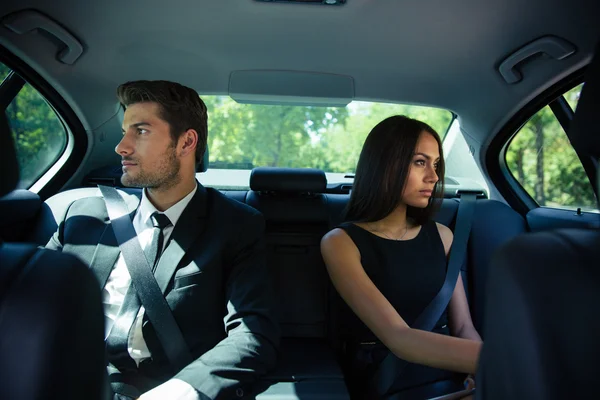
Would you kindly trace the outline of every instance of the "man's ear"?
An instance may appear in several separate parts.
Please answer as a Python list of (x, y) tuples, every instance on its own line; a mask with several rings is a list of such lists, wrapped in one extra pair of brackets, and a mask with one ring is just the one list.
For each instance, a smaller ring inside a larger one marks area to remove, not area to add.
[(180, 136), (179, 140), (180, 146), (181, 144), (180, 156), (186, 156), (190, 154), (195, 154), (196, 149), (198, 142), (198, 135), (195, 129), (189, 129)]

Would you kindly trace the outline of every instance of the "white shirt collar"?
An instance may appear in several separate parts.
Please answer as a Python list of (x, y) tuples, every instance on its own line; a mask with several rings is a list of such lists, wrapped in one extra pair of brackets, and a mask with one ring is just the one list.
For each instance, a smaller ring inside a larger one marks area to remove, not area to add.
[[(184, 211), (196, 192), (198, 187), (196, 182), (194, 189), (187, 195), (178, 202), (163, 212), (169, 219), (174, 227)], [(147, 196), (146, 189), (144, 189), (141, 201), (138, 209), (138, 213), (141, 218), (142, 225), (153, 225), (149, 220), (151, 216), (154, 212), (158, 211), (150, 201)]]

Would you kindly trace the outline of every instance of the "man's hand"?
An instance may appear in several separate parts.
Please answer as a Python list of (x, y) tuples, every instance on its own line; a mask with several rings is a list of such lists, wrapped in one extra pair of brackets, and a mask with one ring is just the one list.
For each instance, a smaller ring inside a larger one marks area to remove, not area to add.
[(177, 379), (172, 379), (143, 394), (138, 400), (200, 400), (199, 395), (193, 387), (184, 381)]

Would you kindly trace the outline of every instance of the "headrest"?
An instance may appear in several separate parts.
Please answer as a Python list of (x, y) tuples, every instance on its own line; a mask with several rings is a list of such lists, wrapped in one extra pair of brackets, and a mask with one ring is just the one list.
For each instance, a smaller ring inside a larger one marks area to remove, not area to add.
[(203, 157), (197, 164), (196, 167), (196, 172), (200, 173), (205, 172), (207, 171), (209, 163), (209, 154), (208, 143)]
[(310, 192), (311, 193), (321, 193), (325, 192), (327, 180), (324, 172), (318, 169), (300, 168), (286, 168), (264, 167), (259, 167), (252, 170), (250, 178), (250, 188), (255, 191), (291, 192), (300, 193)]
[(19, 170), (15, 147), (13, 142), (11, 130), (5, 112), (0, 112), (0, 196), (3, 196), (15, 189), (19, 180)]

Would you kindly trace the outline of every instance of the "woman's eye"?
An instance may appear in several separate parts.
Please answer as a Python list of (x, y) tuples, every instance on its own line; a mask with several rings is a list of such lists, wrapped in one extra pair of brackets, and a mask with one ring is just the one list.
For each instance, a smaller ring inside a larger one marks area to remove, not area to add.
[(425, 161), (423, 160), (416, 160), (415, 163), (416, 165), (421, 166), (425, 166)]

